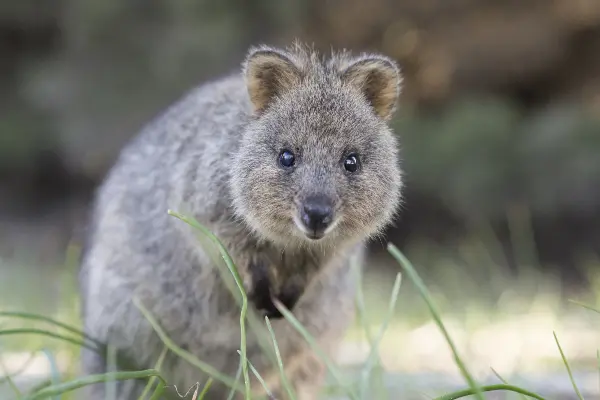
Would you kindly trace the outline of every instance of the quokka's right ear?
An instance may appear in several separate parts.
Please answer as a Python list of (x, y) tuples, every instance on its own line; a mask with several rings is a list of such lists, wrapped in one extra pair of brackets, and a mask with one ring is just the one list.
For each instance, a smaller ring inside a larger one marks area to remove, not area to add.
[(275, 49), (263, 46), (251, 49), (244, 63), (243, 69), (246, 80), (247, 90), (256, 113), (261, 114), (276, 97), (281, 95), (294, 86), (300, 83), (301, 77), (301, 73), (297, 66), (283, 53)]

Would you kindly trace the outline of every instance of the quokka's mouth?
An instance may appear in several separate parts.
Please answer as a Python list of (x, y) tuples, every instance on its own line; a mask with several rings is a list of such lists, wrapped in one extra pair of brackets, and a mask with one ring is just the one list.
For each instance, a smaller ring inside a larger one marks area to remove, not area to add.
[(305, 236), (311, 240), (318, 240), (322, 239), (325, 235), (325, 233), (323, 232), (311, 232), (309, 233), (305, 233)]
[(319, 230), (312, 230), (307, 228), (301, 221), (299, 216), (294, 215), (294, 224), (299, 231), (308, 239), (311, 241), (316, 241), (324, 238), (328, 231), (327, 229)]
[(300, 220), (299, 216), (294, 215), (293, 220), (296, 227), (305, 237), (311, 241), (318, 241), (322, 239), (326, 236), (337, 226), (338, 220), (335, 220), (329, 225), (325, 228), (321, 229), (311, 229), (307, 228), (305, 224)]

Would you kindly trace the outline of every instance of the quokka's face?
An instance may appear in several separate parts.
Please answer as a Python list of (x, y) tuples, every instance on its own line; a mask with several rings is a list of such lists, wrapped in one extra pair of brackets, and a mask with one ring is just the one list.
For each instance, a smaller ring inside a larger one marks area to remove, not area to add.
[(395, 137), (386, 124), (394, 111), (402, 77), (394, 62), (384, 56), (366, 55), (356, 58), (342, 56), (324, 61), (304, 51), (293, 53), (263, 47), (251, 50), (244, 66), (244, 72), (251, 111), (250, 120), (243, 132), (240, 147), (233, 157), (231, 188), (235, 210), (254, 231), (271, 240), (286, 244), (331, 243), (353, 237), (359, 239), (376, 234), (389, 222), (399, 203), (401, 181)]
[(395, 137), (383, 121), (373, 114), (364, 101), (342, 87), (326, 90), (310, 85), (301, 88), (275, 104), (263, 115), (252, 121), (244, 135), (241, 148), (236, 158), (234, 174), (235, 179), (234, 194), (238, 211), (251, 227), (271, 240), (285, 242), (331, 243), (351, 237), (360, 238), (375, 234), (387, 223), (397, 207), (400, 195), (401, 181)]

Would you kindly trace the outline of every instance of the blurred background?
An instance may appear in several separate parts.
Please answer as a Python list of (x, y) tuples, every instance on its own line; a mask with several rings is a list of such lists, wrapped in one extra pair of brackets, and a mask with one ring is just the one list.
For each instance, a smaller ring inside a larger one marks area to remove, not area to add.
[[(401, 140), (406, 178), (405, 202), (401, 216), (389, 230), (387, 238), (405, 252), (428, 285), (461, 352), (478, 377), (497, 382), (489, 367), (557, 398), (575, 398), (552, 333), (556, 331), (582, 391), (598, 395), (596, 350), (600, 345), (597, 315), (570, 302), (568, 298), (598, 306), (600, 298), (600, 7), (599, 0), (394, 0), (228, 0), (212, 1), (23, 0), (0, 2), (0, 309), (42, 312), (78, 324), (78, 303), (75, 278), (78, 246), (91, 197), (124, 143), (132, 137), (143, 124), (198, 83), (238, 70), (248, 46), (260, 43), (285, 46), (297, 37), (326, 53), (332, 48), (382, 52), (398, 61), (406, 78), (400, 109), (392, 123)], [(399, 390), (434, 394), (453, 385), (464, 386), (445, 343), (412, 284), (404, 278), (394, 320), (382, 342), (382, 364), (397, 377), (389, 382)], [(376, 329), (385, 311), (394, 276), (400, 270), (381, 243), (374, 242), (365, 277), (368, 316)], [(42, 337), (0, 338), (0, 351), (9, 371), (19, 367), (29, 351), (58, 345)], [(367, 356), (363, 338), (358, 328), (349, 334), (339, 360), (350, 367)], [(48, 370), (43, 358), (30, 367), (32, 376)]]

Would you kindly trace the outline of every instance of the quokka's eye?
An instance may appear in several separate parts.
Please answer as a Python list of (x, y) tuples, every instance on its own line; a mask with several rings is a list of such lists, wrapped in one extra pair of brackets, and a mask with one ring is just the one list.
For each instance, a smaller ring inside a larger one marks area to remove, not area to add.
[(357, 154), (349, 154), (344, 161), (344, 166), (345, 170), (351, 173), (353, 173), (357, 171), (359, 167), (359, 159)]
[(295, 163), (295, 156), (291, 151), (287, 150), (284, 150), (280, 153), (279, 158), (279, 162), (282, 167), (287, 168), (293, 167)]

